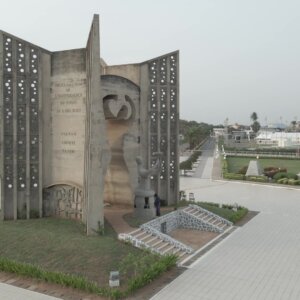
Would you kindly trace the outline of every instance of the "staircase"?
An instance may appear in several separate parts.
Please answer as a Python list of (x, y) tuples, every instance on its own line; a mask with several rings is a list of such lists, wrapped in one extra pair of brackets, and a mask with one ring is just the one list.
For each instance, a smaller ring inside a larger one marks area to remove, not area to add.
[[(223, 232), (233, 225), (233, 223), (209, 211), (204, 209), (197, 205), (190, 205), (184, 209), (183, 208), (182, 213), (186, 214), (193, 219), (197, 220), (200, 225), (201, 223), (203, 227), (202, 230), (204, 230), (211, 231), (221, 233)], [(194, 228), (197, 229), (202, 229), (200, 228)]]
[(169, 236), (158, 231), (152, 228), (145, 228), (141, 227), (141, 228), (126, 234), (119, 234), (119, 239), (128, 242), (132, 243), (136, 247), (141, 248), (145, 248), (150, 250), (161, 255), (175, 254), (178, 258), (179, 262), (183, 260), (193, 252), (193, 249), (174, 239)]
[(173, 238), (167, 234), (160, 231), (162, 223), (165, 223), (168, 229), (168, 233), (177, 228), (184, 228), (193, 229), (201, 231), (210, 231), (220, 233), (222, 233), (232, 226), (232, 223), (215, 214), (204, 209), (197, 205), (189, 205), (189, 206), (152, 220), (142, 225), (137, 229), (129, 233), (120, 233), (118, 237), (119, 239), (130, 243), (134, 246), (140, 248), (148, 249), (153, 252), (157, 253), (161, 255), (174, 254), (178, 257), (178, 265), (195, 251), (190, 247)]

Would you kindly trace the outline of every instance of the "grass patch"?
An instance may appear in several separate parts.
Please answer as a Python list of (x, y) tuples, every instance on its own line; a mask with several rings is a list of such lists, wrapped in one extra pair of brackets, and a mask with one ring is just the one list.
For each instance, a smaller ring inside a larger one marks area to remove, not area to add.
[[(108, 288), (109, 272), (113, 270), (120, 270), (120, 263), (130, 255), (134, 256), (135, 260), (144, 262), (137, 266), (128, 265), (126, 273), (120, 273), (122, 295), (129, 292), (135, 287), (145, 284), (156, 275), (176, 264), (176, 258), (159, 257), (154, 254), (133, 247), (117, 240), (115, 233), (109, 224), (105, 224), (105, 234), (100, 236), (86, 236), (84, 226), (76, 221), (59, 219), (44, 218), (29, 220), (7, 221), (0, 223), (0, 270), (11, 272), (21, 275), (37, 278), (50, 282), (57, 283), (95, 293), (106, 293)], [(143, 278), (148, 274), (147, 280)]]
[[(161, 274), (176, 265), (176, 255), (169, 255), (161, 257), (156, 255), (156, 260), (154, 261), (149, 260), (149, 252), (148, 255), (144, 255), (142, 262), (144, 262), (146, 257), (149, 264), (143, 264), (142, 270), (128, 281), (126, 288), (122, 290), (118, 289), (114, 289), (107, 287), (101, 287), (83, 277), (61, 273), (48, 271), (34, 265), (22, 263), (0, 257), (0, 270), (6, 272), (12, 273), (31, 278), (39, 279), (46, 282), (53, 283), (81, 290), (87, 292), (107, 297), (111, 299), (118, 299), (123, 298), (149, 283)], [(139, 261), (139, 267), (141, 264)]]
[[(288, 172), (294, 173), (298, 174), (300, 171), (300, 160), (283, 159), (265, 158), (259, 158), (259, 161), (262, 167), (262, 168), (271, 167), (269, 166), (280, 168), (286, 168)], [(228, 172), (231, 173), (237, 173), (242, 167), (250, 165), (249, 164), (250, 160), (255, 160), (255, 158), (245, 157), (237, 157), (227, 156), (226, 159), (228, 166)]]

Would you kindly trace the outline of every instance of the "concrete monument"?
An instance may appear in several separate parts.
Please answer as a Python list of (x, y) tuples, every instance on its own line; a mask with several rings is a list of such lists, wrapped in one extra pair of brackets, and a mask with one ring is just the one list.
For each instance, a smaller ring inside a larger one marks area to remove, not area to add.
[(263, 171), (261, 166), (259, 162), (259, 160), (251, 160), (249, 163), (246, 174), (246, 176), (259, 176), (263, 175)]
[(134, 192), (138, 185), (138, 175), (135, 159), (139, 155), (148, 170), (157, 162), (155, 154), (158, 150), (162, 152), (160, 160), (161, 172), (151, 177), (150, 187), (169, 203), (175, 202), (178, 194), (178, 135), (179, 103), (179, 55), (178, 51), (141, 63), (111, 66), (106, 64), (100, 56), (99, 17), (95, 14), (86, 47), (79, 49), (51, 52), (0, 30), (0, 204), (0, 219), (25, 219), (52, 215), (82, 220), (86, 225), (88, 235), (95, 233), (104, 220), (103, 211), (104, 203), (134, 206)]

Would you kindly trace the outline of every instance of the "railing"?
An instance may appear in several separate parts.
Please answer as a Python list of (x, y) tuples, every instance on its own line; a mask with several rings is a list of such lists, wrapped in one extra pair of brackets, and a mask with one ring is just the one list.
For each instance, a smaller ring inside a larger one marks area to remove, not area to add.
[(256, 157), (258, 156), (262, 158), (264, 157), (277, 158), (287, 158), (296, 159), (300, 159), (300, 157), (298, 153), (294, 153), (286, 154), (282, 153), (278, 154), (264, 152), (254, 153), (250, 153), (247, 151), (225, 151), (226, 156), (239, 156), (252, 157)]

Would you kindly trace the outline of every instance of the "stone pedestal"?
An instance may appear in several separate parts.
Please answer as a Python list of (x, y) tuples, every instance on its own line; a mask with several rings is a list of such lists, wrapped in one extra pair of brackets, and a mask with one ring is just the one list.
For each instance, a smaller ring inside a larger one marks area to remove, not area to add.
[(143, 190), (139, 188), (135, 190), (135, 201), (134, 199), (135, 208), (134, 213), (137, 218), (148, 219), (146, 220), (155, 218), (156, 214), (156, 210), (154, 204), (154, 191), (150, 190)]

